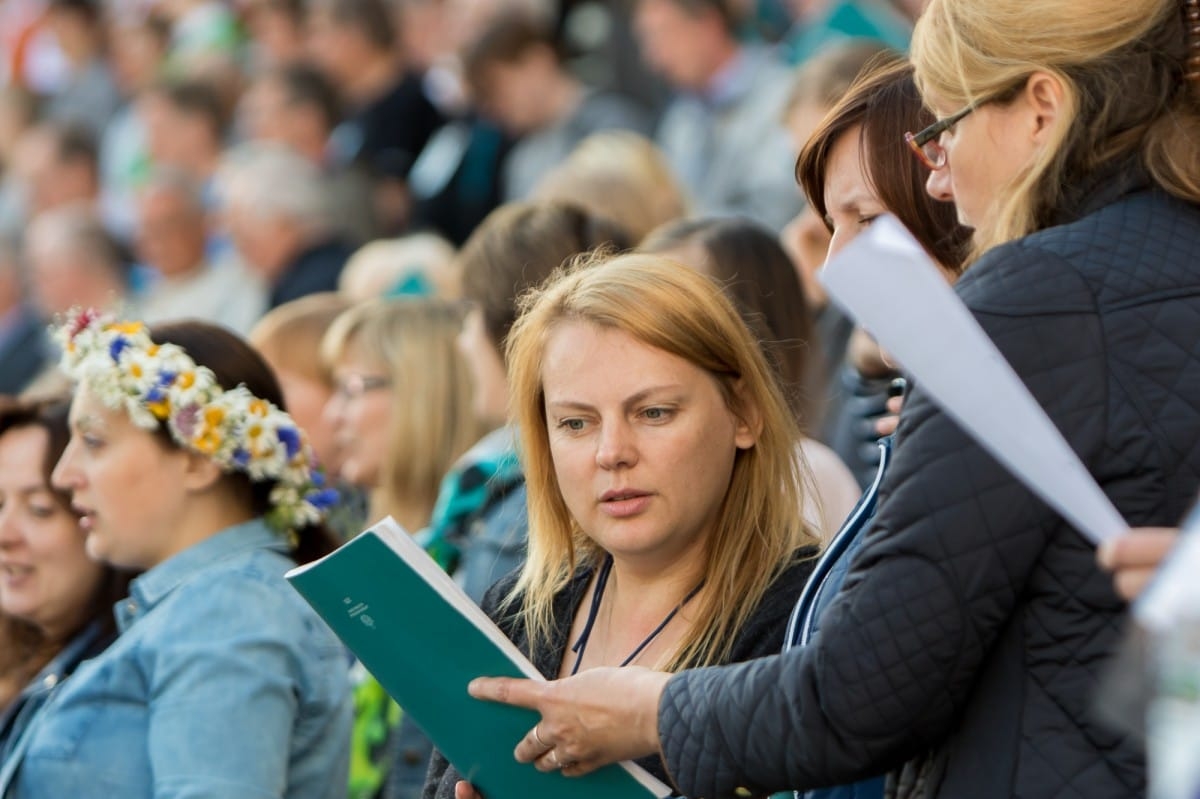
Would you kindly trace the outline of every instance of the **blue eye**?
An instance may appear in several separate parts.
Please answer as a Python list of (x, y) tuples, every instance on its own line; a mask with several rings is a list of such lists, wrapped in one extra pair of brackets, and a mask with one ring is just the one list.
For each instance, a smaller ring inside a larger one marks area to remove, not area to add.
[(581, 431), (584, 427), (584, 423), (582, 419), (574, 418), (569, 418), (559, 421), (557, 426), (562, 429), (575, 432)]
[(642, 411), (642, 417), (648, 420), (656, 422), (669, 420), (674, 415), (674, 409), (663, 407), (650, 407)]

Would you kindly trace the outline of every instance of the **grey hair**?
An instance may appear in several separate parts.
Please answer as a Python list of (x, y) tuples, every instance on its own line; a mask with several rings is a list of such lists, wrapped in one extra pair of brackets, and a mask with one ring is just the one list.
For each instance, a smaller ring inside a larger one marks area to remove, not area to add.
[(198, 215), (205, 215), (206, 205), (202, 185), (184, 170), (169, 166), (159, 166), (154, 169), (141, 189), (142, 194), (158, 191), (166, 192), (183, 200), (189, 210)]
[(251, 142), (237, 146), (227, 154), (218, 172), (216, 183), (217, 194), (223, 207), (237, 206), (237, 213), (253, 215), (262, 218), (285, 218), (311, 234), (327, 232), (332, 223), (325, 188), (325, 181), (316, 165), (286, 145), (267, 142)]

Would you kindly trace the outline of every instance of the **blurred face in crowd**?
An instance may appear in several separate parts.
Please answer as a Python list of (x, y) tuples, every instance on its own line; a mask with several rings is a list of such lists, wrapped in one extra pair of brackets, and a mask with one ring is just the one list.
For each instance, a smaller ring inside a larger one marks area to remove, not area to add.
[(387, 456), (392, 414), (392, 389), (390, 377), (383, 365), (365, 357), (351, 342), (333, 370), (334, 391), (325, 411), (327, 420), (332, 427), (334, 444), (340, 464), (341, 478), (352, 484), (365, 487), (373, 487), (379, 484), (383, 465)]
[(281, 216), (263, 214), (256, 209), (245, 207), (237, 202), (231, 202), (223, 214), (224, 225), (230, 236), (238, 253), (252, 271), (269, 284), (276, 282), (284, 272), (302, 246), (302, 238), (296, 227)]
[(278, 5), (267, 0), (260, 0), (250, 5), (249, 22), (252, 40), (263, 65), (268, 66), (276, 66), (297, 61), (303, 58), (306, 44), (302, 21), (294, 18), (282, 5)]
[(635, 559), (643, 563), (666, 563), (702, 557), (730, 482), (736, 450), (754, 446), (755, 434), (730, 411), (715, 378), (687, 360), (643, 343), (624, 331), (580, 321), (560, 321), (549, 332), (541, 370), (547, 429), (554, 470), (565, 504), (584, 532), (617, 558)]
[(553, 55), (541, 47), (531, 49), (515, 61), (492, 61), (483, 71), (477, 101), (482, 112), (509, 133), (518, 136), (538, 130), (548, 123), (544, 106), (545, 91), (558, 67)]
[(187, 546), (170, 535), (188, 512), (189, 487), (193, 482), (191, 460), (200, 457), (166, 445), (155, 433), (137, 427), (124, 412), (111, 410), (94, 397), (85, 383), (76, 391), (70, 411), (71, 439), (53, 472), (52, 483), (61, 490), (69, 491), (86, 537), (86, 550), (93, 558), (124, 568), (149, 569)]
[(59, 156), (57, 139), (50, 130), (36, 128), (27, 132), (19, 141), (13, 159), (13, 167), (18, 178), (24, 186), (31, 216), (75, 203), (92, 203), (97, 199), (99, 191), (98, 180), (93, 167), (82, 159), (64, 159)]
[(302, 104), (290, 102), (284, 86), (271, 76), (264, 76), (258, 80), (244, 96), (240, 110), (241, 116), (248, 140), (282, 143), (317, 163), (323, 161), (326, 146), (330, 132), (324, 119), (316, 109)]
[(78, 519), (47, 483), (43, 470), (49, 444), (49, 434), (41, 426), (31, 425), (9, 429), (0, 436), (0, 611), (36, 625), (52, 640), (61, 640), (78, 628), (91, 611), (89, 605), (103, 578), (102, 567), (87, 556)]
[(138, 200), (138, 251), (143, 261), (167, 276), (181, 276), (202, 267), (206, 243), (205, 213), (179, 193), (162, 187), (148, 189)]
[(693, 16), (672, 0), (639, 0), (635, 9), (634, 28), (643, 59), (648, 66), (678, 88), (696, 91), (706, 88), (719, 63), (714, 63), (714, 53), (728, 45), (728, 35), (716, 11), (702, 11)]
[(486, 332), (482, 312), (474, 308), (467, 315), (457, 342), (458, 348), (463, 355), (471, 372), (474, 388), (474, 409), (476, 417), (488, 427), (501, 427), (507, 419), (508, 383), (502, 356)]
[(28, 250), (29, 281), (31, 300), (45, 318), (64, 313), (75, 307), (110, 308), (120, 297), (120, 285), (110, 276), (104, 265), (95, 263), (91, 255), (69, 241), (35, 240), (30, 243)]
[(109, 29), (110, 45), (109, 55), (114, 77), (124, 93), (130, 95), (151, 84), (159, 77), (165, 55), (164, 43), (157, 38), (146, 24), (135, 23), (116, 23)]
[(151, 160), (156, 165), (173, 167), (186, 171), (195, 179), (203, 181), (210, 177), (207, 171), (219, 156), (222, 148), (220, 137), (206, 117), (177, 107), (159, 92), (148, 92), (138, 102), (138, 113), (145, 127), (147, 150)]
[(306, 30), (307, 52), (333, 82), (344, 87), (353, 83), (357, 77), (361, 62), (361, 54), (369, 45), (353, 26), (340, 24), (328, 11), (321, 8), (314, 8), (309, 15)]

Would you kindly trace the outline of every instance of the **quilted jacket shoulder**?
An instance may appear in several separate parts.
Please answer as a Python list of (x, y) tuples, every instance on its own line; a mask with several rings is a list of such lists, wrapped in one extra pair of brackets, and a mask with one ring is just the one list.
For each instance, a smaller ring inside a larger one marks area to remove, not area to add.
[[(916, 386), (908, 399), (896, 437), (895, 458), (881, 492), (879, 511), (837, 599), (824, 614), (822, 634), (808, 647), (750, 664), (678, 674), (667, 686), (658, 716), (667, 765), (677, 784), (691, 797), (732, 796), (743, 786), (755, 794), (841, 783), (893, 768), (931, 751), (922, 795), (942, 797), (1124, 797), (1144, 794), (1144, 763), (1134, 742), (1096, 722), (1091, 709), (1103, 666), (1115, 649), (1126, 609), (1094, 562), (1094, 548), (979, 447)], [(1127, 521), (1133, 526), (1177, 524), (1200, 484), (1200, 210), (1155, 190), (1140, 190), (1111, 201), (1081, 218), (995, 249), (975, 264), (956, 289)]]

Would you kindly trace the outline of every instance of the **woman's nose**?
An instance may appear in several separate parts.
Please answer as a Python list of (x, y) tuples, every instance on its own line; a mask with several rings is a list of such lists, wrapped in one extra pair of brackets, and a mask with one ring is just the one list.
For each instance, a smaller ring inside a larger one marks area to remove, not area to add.
[(947, 166), (941, 169), (931, 171), (926, 183), (926, 190), (929, 195), (936, 200), (949, 202), (954, 200), (950, 176), (950, 168)]
[(632, 466), (637, 461), (636, 450), (632, 433), (627, 424), (619, 422), (602, 425), (596, 452), (596, 462), (601, 468), (610, 469)]

